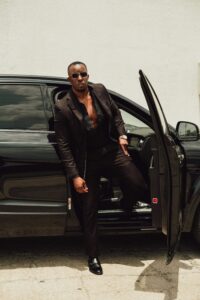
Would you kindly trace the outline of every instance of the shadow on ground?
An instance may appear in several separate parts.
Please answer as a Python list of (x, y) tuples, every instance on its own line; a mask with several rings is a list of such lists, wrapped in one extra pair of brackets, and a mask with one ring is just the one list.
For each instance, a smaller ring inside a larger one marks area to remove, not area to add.
[[(200, 266), (195, 266), (195, 259), (200, 259), (200, 255), (198, 247), (188, 234), (183, 236), (179, 249), (172, 263), (167, 267), (165, 263), (166, 246), (165, 237), (159, 234), (143, 234), (145, 235), (123, 236), (108, 236), (100, 237), (101, 253), (102, 263), (105, 264), (123, 265), (133, 267), (141, 267), (141, 272), (133, 283), (133, 289), (137, 291), (145, 291), (157, 293), (163, 293), (165, 296), (164, 300), (172, 300), (177, 298), (179, 272), (180, 268), (192, 270), (193, 267), (198, 267), (200, 270)], [(84, 253), (82, 237), (78, 236), (77, 237), (31, 238), (1, 239), (0, 256), (0, 269), (32, 268), (45, 267), (65, 266), (82, 271), (87, 269), (86, 257)]]

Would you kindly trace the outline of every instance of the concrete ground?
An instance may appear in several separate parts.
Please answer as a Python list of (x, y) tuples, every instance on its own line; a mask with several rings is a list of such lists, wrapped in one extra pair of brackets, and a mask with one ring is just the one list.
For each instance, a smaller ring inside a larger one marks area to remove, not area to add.
[(97, 276), (90, 273), (87, 268), (86, 259), (83, 249), (81, 237), (55, 238), (49, 238), (1, 240), (0, 255), (0, 300), (83, 300), (88, 299), (92, 300), (111, 299), (120, 300), (139, 299), (168, 300), (176, 299), (185, 300), (200, 300), (200, 254), (199, 249), (190, 237), (186, 235), (182, 239), (180, 249), (172, 263), (168, 266), (165, 265), (165, 240), (163, 235), (144, 235), (111, 237), (109, 236), (100, 238), (102, 252), (101, 256), (101, 260), (104, 272), (104, 276)]

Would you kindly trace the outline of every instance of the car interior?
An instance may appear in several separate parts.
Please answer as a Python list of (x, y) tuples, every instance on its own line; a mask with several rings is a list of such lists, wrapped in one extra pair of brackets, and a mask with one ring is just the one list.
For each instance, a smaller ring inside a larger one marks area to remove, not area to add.
[[(119, 182), (117, 178), (113, 177), (102, 177), (100, 183), (100, 189), (101, 191), (99, 205), (99, 218), (103, 219), (106, 213), (106, 217), (110, 216), (110, 222), (113, 223), (117, 220), (117, 224), (119, 225), (119, 220), (126, 224), (128, 226), (134, 225), (140, 227), (142, 222), (142, 226), (144, 226), (144, 220), (146, 219), (147, 226), (151, 224), (151, 222), (148, 216), (151, 212), (150, 199), (145, 199), (146, 201), (139, 199), (134, 199), (134, 194), (132, 201), (132, 209), (131, 213), (127, 214), (127, 212), (123, 210), (123, 194), (122, 189)], [(151, 138), (154, 134), (153, 130), (144, 123), (123, 109), (120, 109), (123, 119), (125, 123), (125, 128), (127, 133), (128, 139), (128, 151), (138, 169), (140, 170), (148, 185), (150, 188), (149, 172), (149, 168), (152, 156), (151, 149)], [(146, 215), (146, 218), (143, 216)]]

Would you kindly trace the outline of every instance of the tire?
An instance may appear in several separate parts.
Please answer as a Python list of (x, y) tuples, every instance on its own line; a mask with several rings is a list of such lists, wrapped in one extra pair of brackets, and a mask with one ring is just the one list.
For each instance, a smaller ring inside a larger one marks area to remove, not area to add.
[(200, 208), (199, 206), (196, 212), (194, 222), (192, 231), (193, 235), (194, 238), (196, 242), (200, 245)]

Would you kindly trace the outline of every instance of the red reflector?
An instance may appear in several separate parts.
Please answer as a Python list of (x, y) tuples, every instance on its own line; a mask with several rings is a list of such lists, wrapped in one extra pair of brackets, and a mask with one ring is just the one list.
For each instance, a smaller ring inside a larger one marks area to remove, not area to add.
[(156, 198), (152, 198), (152, 203), (154, 204), (158, 204), (158, 198), (154, 197)]

